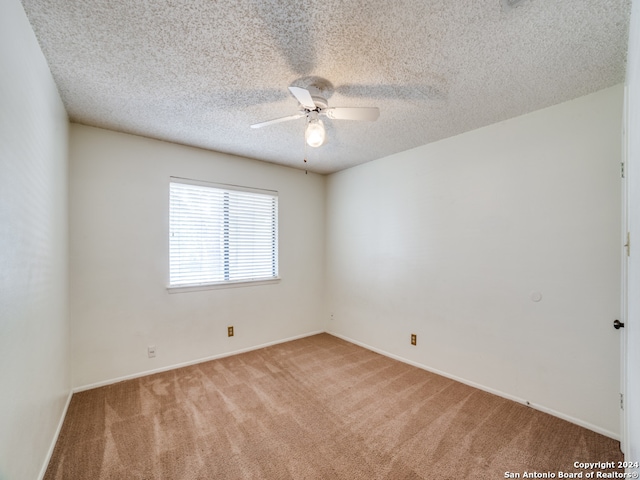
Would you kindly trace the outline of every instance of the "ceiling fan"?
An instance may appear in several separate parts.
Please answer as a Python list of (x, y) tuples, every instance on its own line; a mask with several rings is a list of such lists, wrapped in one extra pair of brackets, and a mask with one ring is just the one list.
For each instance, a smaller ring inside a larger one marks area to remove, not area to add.
[(307, 88), (292, 86), (288, 89), (298, 101), (301, 107), (298, 113), (291, 115), (251, 125), (251, 128), (260, 128), (269, 125), (305, 117), (307, 124), (305, 131), (305, 139), (307, 144), (312, 147), (320, 147), (326, 141), (326, 134), (323, 123), (320, 117), (325, 116), (331, 119), (341, 120), (374, 121), (379, 118), (379, 109), (375, 107), (329, 107), (322, 88), (313, 85)]

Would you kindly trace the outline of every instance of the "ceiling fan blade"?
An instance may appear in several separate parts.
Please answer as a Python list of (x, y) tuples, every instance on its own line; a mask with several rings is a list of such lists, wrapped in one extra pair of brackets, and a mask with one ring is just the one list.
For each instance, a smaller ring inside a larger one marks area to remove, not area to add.
[(326, 116), (332, 119), (359, 120), (364, 121), (376, 121), (379, 117), (379, 109), (376, 107), (335, 107), (333, 108), (327, 108), (322, 110), (322, 113), (326, 114)]
[(303, 88), (297, 87), (289, 87), (289, 90), (302, 106), (307, 109), (312, 110), (316, 109), (316, 106), (309, 91)]
[(296, 114), (267, 121), (251, 125), (251, 128), (255, 128), (254, 129), (263, 127), (269, 125), (287, 121), (297, 119), (303, 117), (305, 114), (301, 112)]

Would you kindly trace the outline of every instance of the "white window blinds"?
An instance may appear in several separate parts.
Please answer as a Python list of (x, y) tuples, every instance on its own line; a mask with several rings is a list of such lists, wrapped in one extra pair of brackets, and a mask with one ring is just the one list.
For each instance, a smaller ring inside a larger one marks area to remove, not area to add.
[(278, 277), (278, 201), (277, 192), (265, 191), (222, 185), (209, 185), (182, 179), (170, 178), (170, 287), (193, 286), (274, 279)]

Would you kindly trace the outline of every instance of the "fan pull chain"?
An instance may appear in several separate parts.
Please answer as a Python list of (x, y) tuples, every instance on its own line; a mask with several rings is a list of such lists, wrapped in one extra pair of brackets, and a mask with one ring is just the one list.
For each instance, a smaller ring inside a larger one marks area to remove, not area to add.
[[(304, 144), (303, 142), (304, 148), (304, 153), (303, 160), (306, 165), (307, 163), (307, 143), (305, 138), (304, 140), (304, 136), (303, 134)], [(305, 176), (306, 174), (307, 176), (308, 172), (305, 168)]]

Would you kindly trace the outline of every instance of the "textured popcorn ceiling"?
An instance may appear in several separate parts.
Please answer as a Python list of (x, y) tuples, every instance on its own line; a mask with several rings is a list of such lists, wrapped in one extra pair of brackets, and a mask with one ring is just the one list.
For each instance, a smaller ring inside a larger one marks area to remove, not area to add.
[[(506, 0), (298, 0), (238, 0), (230, 2), (203, 0), (22, 0), (72, 121), (248, 157), (322, 173), (333, 172), (587, 94), (623, 81), (630, 0), (524, 0), (512, 9)], [(329, 141), (320, 148), (306, 150), (308, 162), (304, 163), (303, 119), (251, 130), (250, 124), (296, 113), (299, 105), (286, 88), (291, 85), (307, 86), (311, 76), (331, 81), (330, 106), (379, 106), (380, 118), (376, 123), (325, 119)]]

